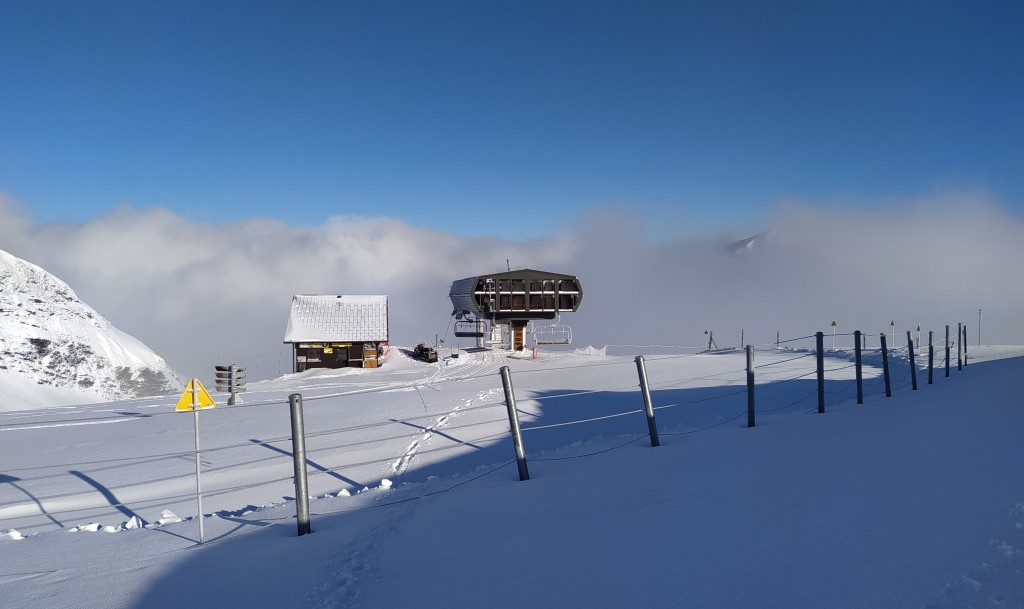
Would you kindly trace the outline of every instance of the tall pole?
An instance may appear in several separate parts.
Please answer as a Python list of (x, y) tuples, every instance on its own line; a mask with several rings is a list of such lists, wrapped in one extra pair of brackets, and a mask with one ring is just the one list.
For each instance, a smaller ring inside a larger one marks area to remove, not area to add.
[(748, 427), (755, 427), (755, 386), (754, 363), (754, 345), (746, 345), (746, 352), (747, 384), (748, 410)]
[(965, 324), (962, 329), (963, 339), (963, 353), (964, 365), (967, 365), (968, 334), (967, 327)]
[(982, 309), (979, 309), (978, 324), (978, 344), (980, 347), (981, 343), (981, 335), (982, 313)]
[(888, 354), (886, 338), (885, 333), (881, 333), (879, 338), (881, 347), (883, 363), (883, 371), (885, 392), (886, 397), (892, 397), (891, 388), (891, 384), (889, 371)]
[(857, 396), (857, 404), (863, 404), (863, 389), (861, 340), (861, 331), (857, 329), (854, 333), (855, 365), (855, 373)]
[(194, 414), (195, 444), (195, 459), (196, 481), (198, 512), (198, 516), (200, 540), (200, 544), (203, 544), (205, 540), (204, 529), (202, 500), (200, 471), (200, 453), (199, 442), (200, 438), (199, 425), (198, 385), (193, 378), (192, 389), (192, 407)]
[(963, 366), (962, 353), (963, 324), (962, 322), (958, 324), (957, 335), (957, 347), (958, 367), (958, 371), (961, 371)]
[(950, 327), (947, 323), (945, 326), (945, 377), (949, 377), (950, 375), (951, 344), (950, 343)]
[(644, 405), (645, 414), (647, 421), (651, 446), (656, 447), (660, 445), (660, 442), (653, 410), (652, 402), (648, 382), (645, 364), (645, 360), (641, 354), (635, 358)]
[(918, 388), (917, 383), (917, 371), (914, 348), (914, 343), (911, 330), (907, 330), (907, 335), (908, 351), (910, 363), (910, 369), (912, 384), (912, 388), (915, 392)]
[(823, 351), (823, 332), (816, 332), (816, 348), (817, 354), (816, 371), (817, 375), (818, 413), (825, 413), (824, 376)]
[(504, 365), (500, 370), (500, 375), (502, 380), (505, 396), (510, 426), (514, 447), (520, 481), (524, 481), (529, 480), (529, 474), (518, 416), (513, 387), (511, 382), (510, 373), (510, 368)]
[(929, 333), (928, 356), (928, 384), (933, 384), (933, 374), (934, 354), (933, 335), (933, 331), (930, 330)]
[(302, 398), (301, 394), (296, 393), (289, 395), (291, 421), (293, 457), (294, 482), (296, 493), (297, 535), (301, 536), (311, 533), (309, 510), (309, 500), (307, 474)]

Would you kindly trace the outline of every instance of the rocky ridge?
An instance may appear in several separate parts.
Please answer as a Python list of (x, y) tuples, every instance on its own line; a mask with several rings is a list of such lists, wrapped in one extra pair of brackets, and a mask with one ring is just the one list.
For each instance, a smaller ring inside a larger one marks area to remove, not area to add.
[(104, 400), (122, 399), (162, 394), (180, 390), (182, 382), (160, 357), (135, 338), (119, 330), (80, 299), (68, 285), (41, 268), (0, 250), (0, 372), (14, 373), (42, 386), (77, 390)]

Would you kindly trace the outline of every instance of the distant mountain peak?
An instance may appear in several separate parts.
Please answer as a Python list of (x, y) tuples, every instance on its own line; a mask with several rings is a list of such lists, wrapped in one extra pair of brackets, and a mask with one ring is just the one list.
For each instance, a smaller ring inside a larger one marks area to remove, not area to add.
[(768, 238), (768, 233), (760, 233), (751, 237), (734, 242), (729, 246), (729, 250), (734, 254), (743, 254), (748, 252), (757, 248), (763, 247)]
[[(13, 373), (40, 386), (81, 392), (84, 401), (114, 400), (167, 393), (180, 389), (181, 381), (164, 360), (135, 338), (119, 330), (80, 299), (68, 285), (40, 267), (0, 250), (0, 372)], [(35, 404), (0, 404), (0, 410), (46, 406), (46, 390), (41, 390)]]

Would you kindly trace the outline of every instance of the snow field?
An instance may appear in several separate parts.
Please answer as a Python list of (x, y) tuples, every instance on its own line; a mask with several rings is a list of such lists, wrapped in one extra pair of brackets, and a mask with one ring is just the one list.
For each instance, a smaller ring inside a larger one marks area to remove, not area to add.
[[(863, 405), (853, 404), (847, 356), (830, 353), (827, 415), (815, 414), (813, 359), (800, 352), (758, 353), (758, 428), (745, 430), (745, 361), (741, 353), (649, 358), (647, 364), (663, 447), (649, 448), (634, 361), (629, 357), (522, 359), (475, 353), (432, 366), (398, 358), (389, 376), (354, 374), (311, 374), (256, 385), (247, 406), (202, 411), (204, 438), (230, 435), (203, 456), (207, 545), (196, 549), (195, 497), (167, 500), (164, 492), (136, 504), (120, 498), (156, 486), (193, 485), (194, 463), (188, 450), (156, 455), (172, 443), (191, 443), (191, 416), (144, 416), (167, 406), (142, 400), (18, 416), (14, 427), (3, 427), (5, 462), (16, 461), (28, 445), (43, 447), (21, 464), (67, 458), (151, 454), (149, 458), (90, 465), (80, 458), (76, 470), (95, 484), (59, 471), (6, 469), (2, 509), (89, 501), (90, 510), (3, 518), (0, 553), (19, 568), (0, 575), (19, 607), (45, 606), (157, 607), (228, 602), (236, 606), (479, 606), (621, 606), (627, 603), (706, 606), (953, 606), (964, 599), (1012, 598), (1021, 547), (1021, 458), (1010, 422), (1022, 415), (1008, 403), (1023, 360), (980, 361), (1022, 353), (1021, 349), (984, 348), (968, 368), (912, 393), (908, 381), (895, 383), (892, 400), (872, 389)], [(287, 394), (299, 384), (305, 399), (314, 535), (295, 539), (287, 434)], [(497, 368), (511, 366), (532, 480), (518, 483)], [(141, 583), (81, 601), (79, 563), (90, 560)], [(88, 535), (130, 520), (122, 508), (141, 515), (149, 527), (102, 536)], [(100, 509), (96, 498), (112, 496), (127, 505)], [(68, 426), (98, 416), (124, 422)], [(145, 557), (135, 565), (120, 561), (124, 555)], [(47, 531), (80, 527), (77, 536)], [(185, 520), (165, 519), (167, 509)], [(425, 603), (422, 590), (437, 591)]]

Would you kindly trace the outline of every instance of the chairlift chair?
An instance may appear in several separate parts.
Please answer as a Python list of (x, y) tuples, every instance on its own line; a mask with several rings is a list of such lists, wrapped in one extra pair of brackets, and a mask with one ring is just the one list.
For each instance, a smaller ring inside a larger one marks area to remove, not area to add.
[(545, 325), (539, 325), (534, 328), (533, 333), (535, 343), (539, 345), (566, 345), (571, 344), (572, 340), (571, 326), (559, 323), (560, 315), (553, 324)]
[(454, 333), (455, 337), (472, 338), (481, 338), (485, 336), (485, 323), (481, 320), (460, 320), (455, 322)]

